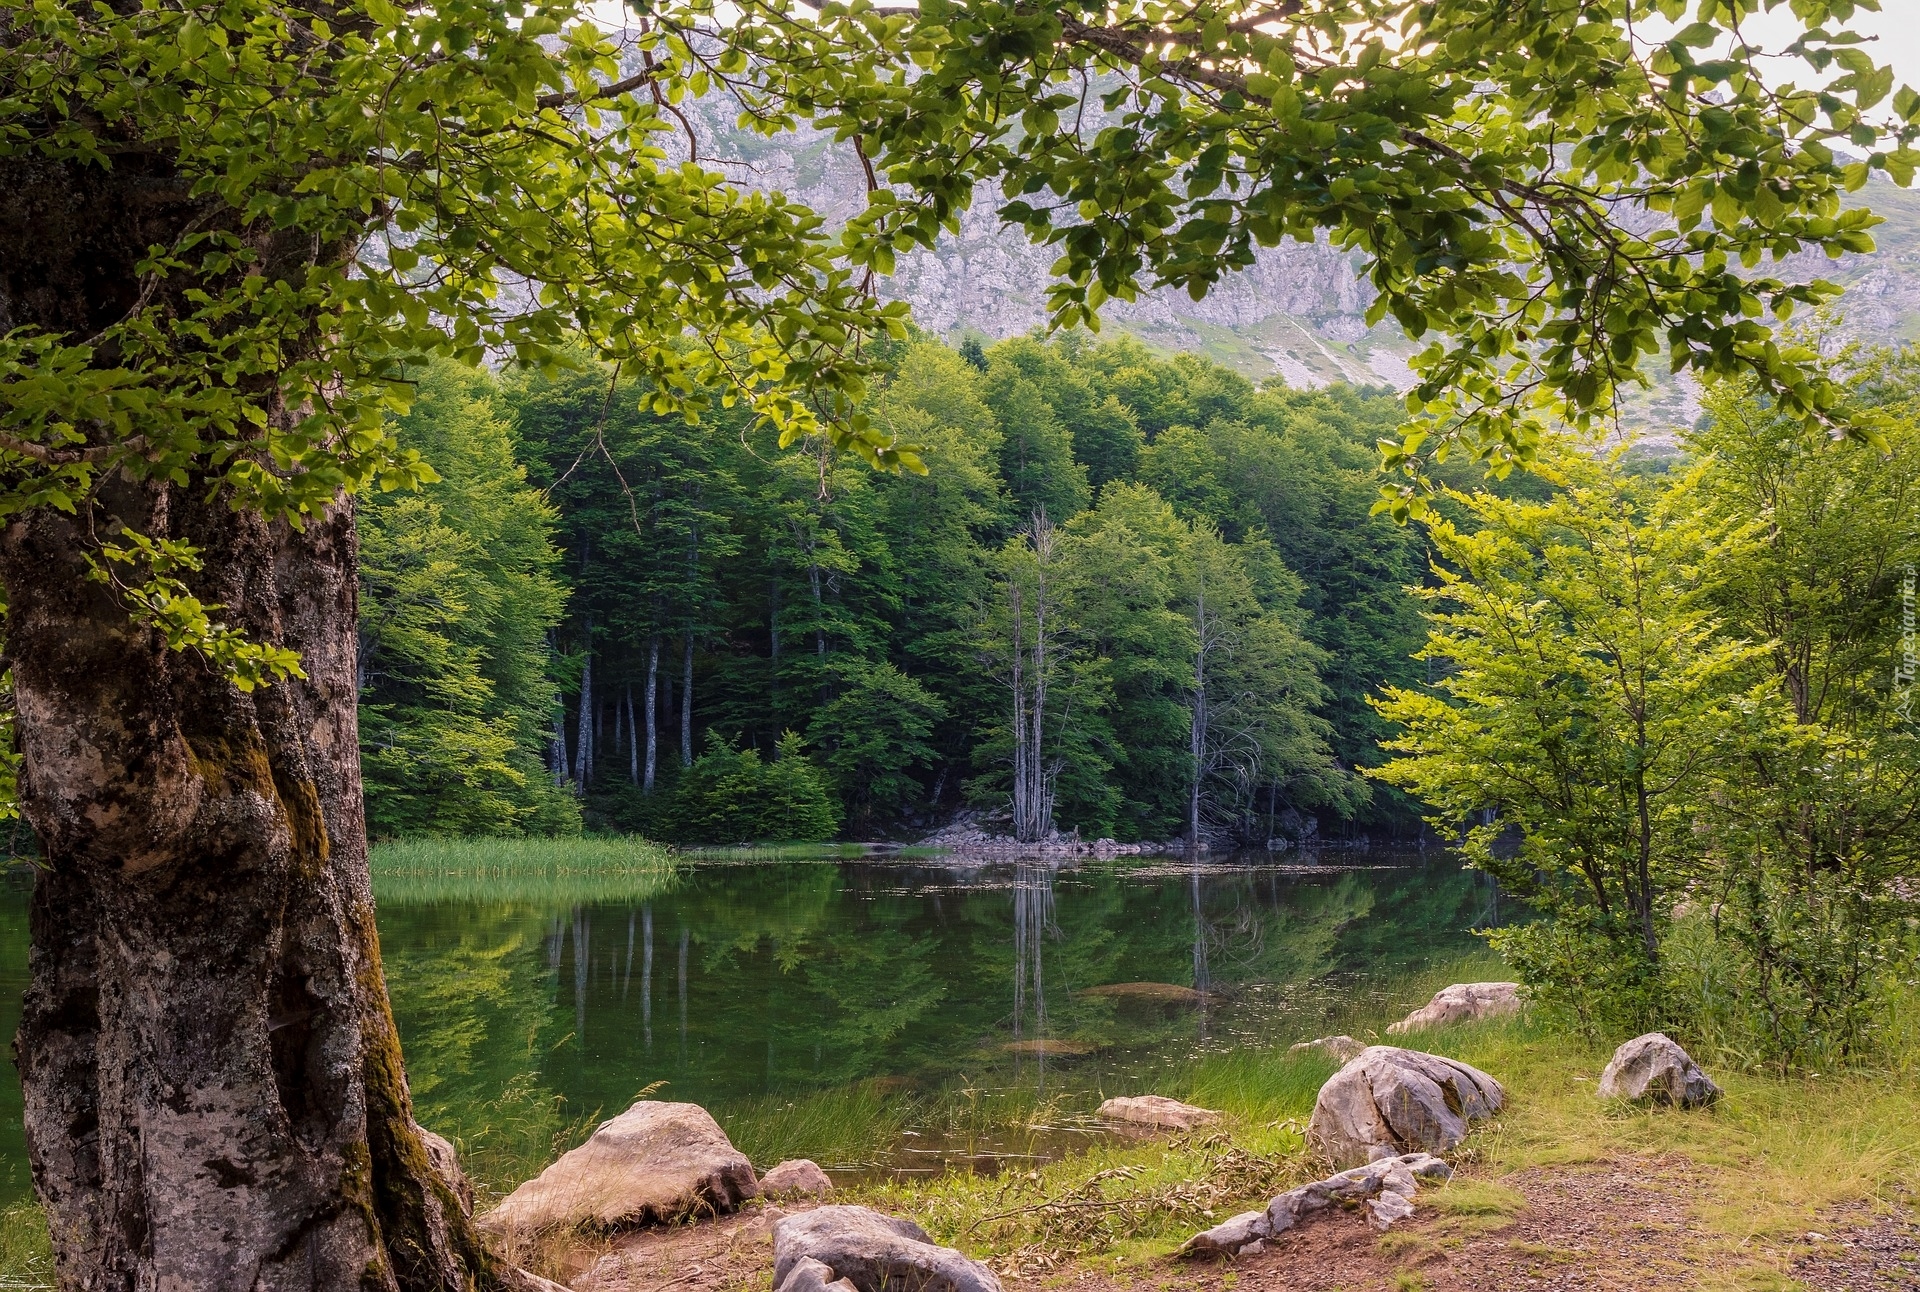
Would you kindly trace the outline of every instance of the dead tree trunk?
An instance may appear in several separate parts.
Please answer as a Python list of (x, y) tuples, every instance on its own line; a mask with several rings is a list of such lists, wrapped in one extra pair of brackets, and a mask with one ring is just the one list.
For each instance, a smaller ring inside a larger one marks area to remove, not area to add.
[[(104, 477), (74, 516), (45, 506), (13, 515), (0, 532), (0, 568), (23, 763), (20, 805), (45, 847), (33, 898), (29, 987), (15, 1044), (34, 1185), (49, 1220), (62, 1289), (450, 1289), (526, 1285), (526, 1278), (489, 1255), (451, 1188), (432, 1171), (411, 1104), (382, 973), (367, 860), (356, 717), (356, 550), (352, 506), (343, 500), (298, 529), (234, 507), (193, 470), (180, 485)], [(14, 158), (0, 165), (0, 324), (86, 337), (122, 315), (142, 292), (137, 265), (146, 248), (226, 218), (135, 155), (111, 170)], [(88, 556), (121, 525), (197, 546), (205, 563), (190, 589), (253, 639), (298, 650), (306, 676), (244, 693), (195, 654), (170, 650), (156, 632), (133, 623), (113, 588), (90, 577)], [(247, 235), (266, 269), (340, 253), (294, 233)], [(293, 415), (256, 393), (269, 418)]]

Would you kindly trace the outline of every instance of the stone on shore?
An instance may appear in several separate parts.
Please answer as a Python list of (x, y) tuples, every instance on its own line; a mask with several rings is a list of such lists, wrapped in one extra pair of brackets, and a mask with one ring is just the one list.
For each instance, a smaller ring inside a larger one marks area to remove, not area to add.
[(1265, 1210), (1243, 1213), (1189, 1239), (1180, 1250), (1180, 1255), (1230, 1255), (1292, 1229), (1306, 1216), (1334, 1205), (1365, 1208), (1373, 1225), (1382, 1231), (1413, 1213), (1413, 1202), (1419, 1179), (1442, 1180), (1451, 1177), (1451, 1169), (1443, 1160), (1423, 1152), (1383, 1158), (1283, 1193), (1273, 1199)]
[(778, 1284), (775, 1292), (860, 1292), (850, 1280), (835, 1277), (834, 1271), (824, 1263), (809, 1257), (803, 1257), (794, 1264), (784, 1281)]
[(1427, 1004), (1387, 1028), (1389, 1034), (1401, 1034), (1427, 1028), (1512, 1015), (1520, 1011), (1519, 983), (1510, 982), (1456, 983), (1442, 989)]
[(451, 1142), (439, 1135), (416, 1124), (415, 1128), (419, 1133), (427, 1154), (429, 1165), (435, 1175), (457, 1199), (462, 1214), (471, 1217), (475, 1198), (472, 1186), (458, 1162), (457, 1152)]
[[(814, 1283), (818, 1277), (845, 1281), (859, 1292), (880, 1292), (897, 1287), (923, 1292), (1001, 1292), (1001, 1285), (989, 1269), (954, 1250), (936, 1245), (915, 1223), (858, 1206), (830, 1205), (783, 1218), (774, 1227), (774, 1287), (777, 1292), (796, 1292), (821, 1286), (840, 1292), (839, 1282)], [(826, 1267), (824, 1277), (815, 1265)]]
[(1598, 1091), (1603, 1097), (1618, 1098), (1637, 1103), (1667, 1104), (1692, 1109), (1712, 1103), (1720, 1097), (1720, 1089), (1676, 1042), (1656, 1031), (1630, 1040), (1618, 1047), (1603, 1072)]
[(1366, 1043), (1350, 1036), (1342, 1034), (1336, 1036), (1319, 1038), (1294, 1044), (1289, 1047), (1290, 1054), (1311, 1050), (1319, 1050), (1342, 1064), (1349, 1062), (1367, 1048)]
[(1101, 1118), (1149, 1128), (1182, 1131), (1217, 1121), (1222, 1116), (1219, 1112), (1190, 1105), (1165, 1097), (1155, 1095), (1109, 1098), (1098, 1107), (1097, 1114)]
[(562, 1156), (534, 1179), (523, 1184), (478, 1222), (490, 1230), (523, 1234), (575, 1227), (608, 1230), (734, 1211), (759, 1191), (753, 1168), (704, 1109), (695, 1104), (641, 1101), (619, 1116), (601, 1125), (586, 1143)]
[(833, 1185), (829, 1176), (813, 1161), (805, 1159), (783, 1161), (758, 1177), (761, 1195), (768, 1198), (787, 1197), (821, 1197), (832, 1193)]
[(1380, 1147), (1397, 1154), (1447, 1152), (1464, 1140), (1472, 1123), (1497, 1113), (1505, 1101), (1499, 1082), (1469, 1065), (1445, 1057), (1390, 1046), (1370, 1046), (1326, 1082), (1320, 1090), (1309, 1126), (1309, 1140), (1338, 1167), (1367, 1162)]

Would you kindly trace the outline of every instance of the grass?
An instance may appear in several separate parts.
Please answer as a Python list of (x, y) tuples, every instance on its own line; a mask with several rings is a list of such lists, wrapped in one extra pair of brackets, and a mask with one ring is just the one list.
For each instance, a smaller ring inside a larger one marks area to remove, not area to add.
[(45, 1214), (36, 1202), (24, 1201), (0, 1209), (0, 1290), (7, 1292), (23, 1292), (53, 1287), (53, 1265)]
[[(1710, 1284), (1731, 1289), (1789, 1288), (1787, 1242), (1833, 1207), (1887, 1204), (1911, 1185), (1911, 1164), (1920, 1153), (1920, 1099), (1912, 1085), (1913, 1049), (1894, 1048), (1878, 1068), (1816, 1078), (1715, 1070), (1725, 1098), (1710, 1110), (1638, 1109), (1599, 1100), (1596, 1081), (1611, 1051), (1521, 1020), (1461, 1026), (1387, 1039), (1459, 1058), (1497, 1076), (1510, 1094), (1507, 1113), (1480, 1129), (1454, 1158), (1463, 1168), (1452, 1182), (1424, 1196), (1453, 1240), (1500, 1231), (1525, 1207), (1525, 1197), (1502, 1177), (1531, 1168), (1574, 1167), (1617, 1159), (1682, 1159), (1696, 1166), (1690, 1239), (1708, 1259)], [(1299, 1133), (1332, 1062), (1316, 1053), (1290, 1054), (1278, 1047), (1207, 1055), (1164, 1073), (1155, 1090), (1225, 1112), (1216, 1134), (1135, 1146), (1105, 1141), (1082, 1156), (999, 1177), (954, 1173), (934, 1180), (869, 1188), (860, 1200), (913, 1216), (942, 1240), (1024, 1272), (1134, 1266), (1140, 1276), (1193, 1232), (1319, 1173)], [(1328, 1029), (1378, 1040), (1385, 1025), (1446, 981), (1471, 980), (1474, 972), (1411, 979), (1345, 1015), (1328, 1018)], [(1903, 1002), (1908, 1037), (1920, 997)], [(1569, 1254), (1541, 1249), (1533, 1256), (1563, 1260)]]
[[(1920, 1151), (1920, 1102), (1912, 1083), (1920, 993), (1898, 1001), (1892, 1047), (1880, 1067), (1810, 1078), (1714, 1069), (1726, 1096), (1709, 1111), (1639, 1110), (1601, 1101), (1595, 1087), (1609, 1050), (1522, 1019), (1449, 1028), (1390, 1039), (1459, 1058), (1496, 1075), (1510, 1093), (1509, 1109), (1466, 1142), (1455, 1180), (1422, 1196), (1439, 1219), (1432, 1236), (1448, 1244), (1503, 1231), (1526, 1206), (1512, 1174), (1627, 1159), (1691, 1165), (1688, 1246), (1705, 1257), (1701, 1287), (1736, 1292), (1792, 1289), (1789, 1241), (1838, 1205), (1895, 1202)], [(1222, 1123), (1188, 1135), (1145, 1143), (1091, 1136), (1084, 1151), (1023, 1169), (1002, 1156), (997, 1172), (954, 1170), (923, 1179), (848, 1181), (842, 1198), (914, 1217), (940, 1240), (1025, 1274), (1133, 1271), (1143, 1286), (1164, 1280), (1163, 1258), (1194, 1232), (1323, 1172), (1306, 1150), (1302, 1127), (1333, 1061), (1279, 1046), (1212, 1052), (1163, 1069), (1139, 1086), (1221, 1110)], [(910, 1126), (949, 1150), (984, 1145), (1003, 1153), (1083, 1127), (1091, 1092), (1079, 1088), (1052, 1095), (957, 1082), (927, 1093), (904, 1091), (881, 1079), (799, 1096), (761, 1098), (714, 1109), (738, 1147), (760, 1164), (803, 1155), (853, 1173), (887, 1159)], [(1379, 1039), (1386, 1025), (1446, 982), (1489, 976), (1482, 961), (1386, 985), (1318, 1022), (1315, 1030)], [(50, 1268), (37, 1210), (28, 1205), (0, 1214), (0, 1290), (45, 1286)], [(524, 1129), (541, 1144), (462, 1145), (480, 1176), (490, 1152), (559, 1151), (590, 1129), (590, 1120), (537, 1118)], [(1384, 1255), (1412, 1257), (1432, 1238), (1396, 1231), (1382, 1238)], [(1574, 1254), (1515, 1242), (1509, 1249), (1550, 1266)], [(1418, 1270), (1404, 1270), (1403, 1287), (1420, 1287)]]
[(675, 857), (667, 848), (636, 837), (588, 837), (580, 838), (468, 839), (419, 839), (375, 844), (370, 859), (377, 898), (405, 905), (463, 901), (559, 904), (626, 901), (655, 896), (670, 887), (676, 875)]

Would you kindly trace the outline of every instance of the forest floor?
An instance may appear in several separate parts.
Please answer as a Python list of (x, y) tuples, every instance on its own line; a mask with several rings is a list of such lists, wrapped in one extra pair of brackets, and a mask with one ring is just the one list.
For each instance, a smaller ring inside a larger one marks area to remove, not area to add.
[[(1503, 1079), (1511, 1096), (1508, 1110), (1463, 1145), (1454, 1181), (1421, 1192), (1415, 1215), (1382, 1235), (1355, 1213), (1323, 1213), (1261, 1250), (1232, 1261), (1185, 1261), (1171, 1253), (1187, 1235), (1318, 1171), (1304, 1155), (1275, 1148), (1298, 1124), (1232, 1116), (1226, 1136), (1252, 1152), (1186, 1139), (1097, 1150), (1012, 1180), (962, 1177), (901, 1186), (854, 1187), (835, 1198), (914, 1217), (937, 1237), (993, 1264), (1008, 1289), (1101, 1292), (1663, 1292), (1913, 1292), (1920, 1289), (1920, 1094), (1909, 1073), (1854, 1074), (1834, 1080), (1724, 1074), (1725, 1100), (1702, 1113), (1630, 1109), (1600, 1102), (1592, 1085), (1604, 1056), (1515, 1025), (1428, 1034), (1413, 1044), (1457, 1055)], [(771, 1288), (772, 1226), (787, 1208), (755, 1204), (737, 1217), (637, 1233), (555, 1254), (546, 1271), (581, 1292), (762, 1292)], [(1097, 1225), (1061, 1203), (1095, 1198), (1114, 1204)], [(1207, 1193), (1206, 1171), (1226, 1182)]]
[[(1106, 1292), (1520, 1292), (1693, 1292), (1697, 1289), (1805, 1289), (1809, 1292), (1893, 1292), (1920, 1288), (1920, 1221), (1911, 1207), (1856, 1204), (1813, 1218), (1825, 1228), (1758, 1242), (1731, 1243), (1692, 1214), (1701, 1172), (1686, 1160), (1651, 1158), (1527, 1170), (1491, 1180), (1472, 1176), (1424, 1196), (1414, 1218), (1381, 1235), (1357, 1213), (1323, 1213), (1262, 1250), (1233, 1261), (1188, 1262), (1166, 1255), (1144, 1259), (1070, 1259), (1051, 1270), (1004, 1274), (1007, 1289)], [(709, 1223), (636, 1233), (574, 1254), (571, 1286), (578, 1292), (746, 1292), (771, 1288), (772, 1224), (794, 1208), (759, 1207)]]

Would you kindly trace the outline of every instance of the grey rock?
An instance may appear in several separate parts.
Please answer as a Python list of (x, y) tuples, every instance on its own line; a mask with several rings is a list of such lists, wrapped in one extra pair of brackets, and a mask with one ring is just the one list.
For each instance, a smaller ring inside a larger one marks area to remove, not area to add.
[(1633, 1039), (1620, 1045), (1603, 1071), (1598, 1091), (1603, 1097), (1618, 1098), (1638, 1103), (1668, 1104), (1692, 1109), (1712, 1103), (1722, 1095), (1719, 1088), (1675, 1041), (1656, 1031)]
[(784, 1280), (777, 1285), (776, 1292), (857, 1292), (855, 1285), (849, 1280), (836, 1278), (833, 1270), (824, 1263), (809, 1257), (803, 1257), (794, 1264)]
[(890, 1292), (897, 1287), (922, 1292), (1002, 1292), (994, 1273), (954, 1249), (937, 1246), (915, 1223), (858, 1206), (832, 1205), (785, 1217), (774, 1228), (774, 1286), (785, 1292), (786, 1282), (802, 1260), (810, 1259), (828, 1267), (836, 1278), (848, 1281), (857, 1292)]
[(1391, 1034), (1402, 1034), (1412, 1031), (1462, 1022), (1507, 1016), (1518, 1013), (1522, 1007), (1518, 983), (1508, 982), (1457, 983), (1443, 988), (1427, 1004), (1386, 1029)]
[(1504, 1091), (1492, 1077), (1470, 1066), (1444, 1057), (1386, 1045), (1367, 1048), (1325, 1083), (1319, 1093), (1309, 1127), (1309, 1140), (1336, 1166), (1367, 1162), (1376, 1146), (1386, 1146), (1398, 1153), (1448, 1151), (1464, 1140), (1471, 1124), (1494, 1114), (1504, 1105)]
[(528, 1233), (578, 1227), (605, 1229), (669, 1222), (695, 1215), (729, 1213), (760, 1192), (750, 1161), (733, 1147), (717, 1123), (697, 1104), (642, 1101), (598, 1128), (586, 1143), (562, 1156), (535, 1179), (523, 1184), (478, 1223), (497, 1232)]
[(1293, 1044), (1289, 1048), (1289, 1054), (1312, 1050), (1319, 1050), (1343, 1064), (1352, 1060), (1367, 1048), (1366, 1043), (1350, 1036), (1342, 1034)]
[(1293, 1189), (1275, 1197), (1264, 1211), (1244, 1213), (1190, 1238), (1179, 1251), (1183, 1255), (1230, 1255), (1246, 1252), (1258, 1244), (1293, 1229), (1304, 1217), (1333, 1206), (1365, 1207), (1375, 1227), (1383, 1231), (1398, 1220), (1411, 1215), (1419, 1180), (1449, 1179), (1452, 1170), (1443, 1160), (1425, 1153), (1413, 1153), (1378, 1160)]
[(429, 1164), (434, 1173), (456, 1197), (463, 1215), (471, 1216), (474, 1204), (474, 1193), (470, 1182), (459, 1165), (456, 1151), (452, 1143), (438, 1134), (415, 1125), (425, 1147)]
[(834, 1191), (831, 1179), (816, 1163), (807, 1159), (782, 1161), (759, 1177), (760, 1190), (763, 1197), (823, 1197)]

